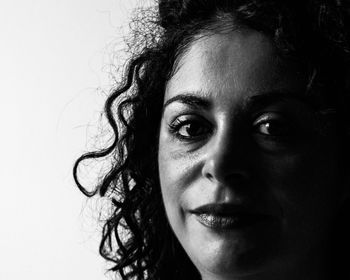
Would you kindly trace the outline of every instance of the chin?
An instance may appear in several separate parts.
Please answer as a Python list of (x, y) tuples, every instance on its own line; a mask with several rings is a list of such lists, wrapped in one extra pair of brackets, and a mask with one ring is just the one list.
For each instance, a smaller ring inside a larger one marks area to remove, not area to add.
[(270, 270), (272, 266), (275, 266), (276, 260), (280, 260), (279, 239), (276, 228), (272, 227), (254, 228), (237, 230), (215, 231), (205, 228), (200, 225), (196, 225), (189, 229), (191, 232), (186, 235), (188, 239), (181, 240), (182, 245), (186, 251), (190, 258), (201, 274), (226, 275), (226, 276), (235, 277), (251, 275), (263, 273), (266, 270)]
[(223, 275), (234, 277), (239, 277), (263, 273), (264, 271), (269, 270), (273, 264), (273, 257), (264, 255), (267, 252), (262, 252), (257, 249), (239, 248), (228, 248), (226, 247), (210, 248), (211, 246), (216, 247), (212, 244), (208, 245), (209, 248), (196, 251), (197, 252), (188, 252), (195, 265), (202, 275), (204, 274)]

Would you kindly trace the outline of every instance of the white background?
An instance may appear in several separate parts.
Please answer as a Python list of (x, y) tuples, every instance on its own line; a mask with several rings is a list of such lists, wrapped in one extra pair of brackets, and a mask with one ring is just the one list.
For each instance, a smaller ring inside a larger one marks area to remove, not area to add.
[(130, 17), (130, 10), (137, 1), (121, 0), (0, 0), (0, 174), (1, 178), (0, 201), (0, 280), (18, 280), (22, 279), (49, 280), (78, 279), (91, 280), (108, 279), (104, 272), (107, 266), (98, 253), (100, 225), (96, 221), (98, 207), (82, 195), (75, 186), (72, 179), (72, 168), (74, 160), (82, 153), (88, 150), (93, 142), (103, 104), (111, 82), (109, 72), (114, 50), (120, 49), (123, 35), (128, 32), (118, 27), (126, 26)]

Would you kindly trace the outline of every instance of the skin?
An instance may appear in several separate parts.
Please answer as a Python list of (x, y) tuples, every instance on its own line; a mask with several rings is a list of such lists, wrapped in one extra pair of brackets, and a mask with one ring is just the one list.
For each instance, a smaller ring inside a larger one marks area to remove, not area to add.
[[(327, 269), (327, 265), (323, 263), (324, 248), (331, 222), (345, 196), (339, 185), (338, 162), (332, 133), (322, 130), (323, 123), (302, 96), (305, 84), (304, 76), (293, 63), (280, 59), (269, 39), (260, 33), (247, 29), (205, 35), (193, 42), (179, 60), (178, 68), (166, 87), (163, 112), (160, 129), (158, 158), (161, 189), (168, 219), (175, 234), (204, 279), (322, 279), (324, 272), (320, 267)], [(218, 230), (203, 225), (190, 210), (209, 203), (225, 203), (242, 206), (255, 213), (267, 215), (270, 219), (254, 225), (236, 229)]]

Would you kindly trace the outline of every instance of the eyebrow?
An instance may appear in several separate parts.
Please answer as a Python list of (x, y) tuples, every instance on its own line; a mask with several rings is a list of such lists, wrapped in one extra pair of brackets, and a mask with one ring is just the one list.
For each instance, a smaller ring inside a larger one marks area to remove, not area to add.
[[(241, 109), (243, 111), (255, 111), (268, 106), (275, 103), (290, 100), (295, 100), (307, 104), (305, 96), (302, 94), (281, 89), (283, 90), (274, 90), (266, 92), (261, 92), (255, 95), (249, 97), (244, 100)], [(199, 91), (200, 92), (187, 92), (179, 94), (171, 98), (164, 103), (163, 108), (163, 112), (168, 105), (175, 102), (179, 102), (187, 105), (194, 108), (198, 109), (209, 109), (213, 106), (210, 100), (206, 98), (201, 96), (204, 93)]]
[(281, 89), (283, 90), (276, 90), (265, 92), (260, 93), (256, 95), (254, 95), (245, 100), (244, 105), (243, 107), (248, 111), (254, 111), (268, 106), (272, 104), (280, 102), (284, 102), (288, 100), (293, 100), (306, 104), (308, 103), (304, 94), (302, 94), (299, 92), (293, 92), (286, 90)]
[(199, 96), (204, 94), (201, 92), (187, 92), (189, 93), (185, 93), (179, 94), (169, 99), (164, 103), (163, 108), (163, 113), (165, 109), (165, 108), (172, 103), (177, 102), (181, 102), (179, 103), (185, 104), (191, 107), (196, 108), (206, 109), (210, 109), (211, 105), (212, 105), (210, 101), (206, 98)]

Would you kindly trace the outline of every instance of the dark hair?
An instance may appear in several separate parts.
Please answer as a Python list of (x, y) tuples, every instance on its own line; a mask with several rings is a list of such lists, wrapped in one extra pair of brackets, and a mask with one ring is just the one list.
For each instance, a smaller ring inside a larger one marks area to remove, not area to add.
[[(132, 56), (125, 71), (126, 75), (118, 88), (111, 93), (105, 104), (105, 113), (114, 133), (114, 142), (104, 149), (82, 155), (76, 162), (74, 168), (74, 178), (79, 189), (87, 196), (98, 194), (109, 197), (114, 204), (112, 213), (106, 221), (103, 229), (100, 253), (106, 259), (114, 263), (111, 270), (120, 274), (123, 279), (200, 279), (199, 274), (176, 239), (167, 221), (159, 184), (157, 163), (158, 133), (164, 95), (166, 84), (175, 70), (179, 57), (198, 34), (215, 31), (224, 23), (226, 27), (247, 27), (263, 33), (271, 39), (282, 57), (296, 60), (302, 65), (308, 78), (305, 94), (310, 97), (310, 103), (318, 112), (336, 112), (337, 125), (341, 127), (338, 131), (340, 141), (346, 141), (348, 117), (345, 110), (348, 105), (350, 83), (348, 79), (350, 55), (349, 34), (349, 5), (340, 0), (159, 0), (157, 11), (149, 10), (145, 16), (134, 20), (136, 27), (134, 31), (137, 47)], [(78, 179), (78, 168), (81, 162), (87, 159), (106, 158), (112, 158), (112, 166), (92, 191), (87, 191)], [(116, 112), (113, 110), (118, 102)]]

